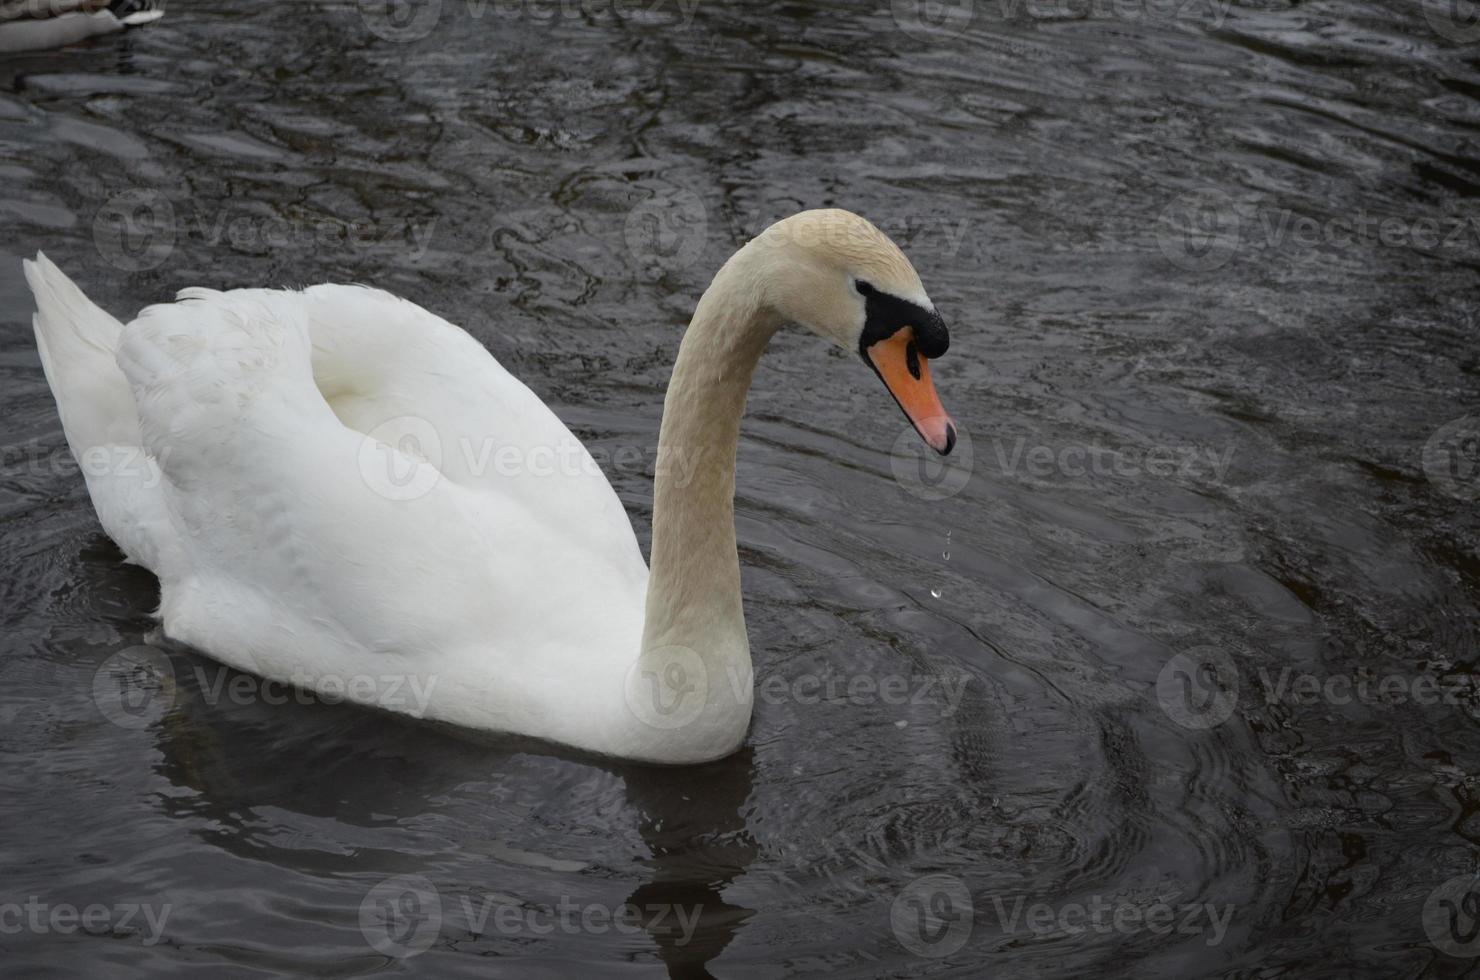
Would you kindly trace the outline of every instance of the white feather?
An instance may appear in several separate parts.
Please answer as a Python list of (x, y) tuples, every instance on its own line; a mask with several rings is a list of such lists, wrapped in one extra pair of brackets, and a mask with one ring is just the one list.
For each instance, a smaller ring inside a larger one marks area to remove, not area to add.
[[(175, 303), (149, 307), (124, 328), (94, 305), (52, 264), (40, 256), (26, 270), (38, 302), (37, 339), (73, 452), (83, 460), (110, 446), (111, 458), (145, 455), (150, 464), (135, 475), (122, 466), (89, 474), (88, 485), (104, 529), (136, 560), (160, 576), (165, 632), (239, 669), (311, 688), (384, 681), (384, 689), (360, 700), (461, 725), (590, 744), (586, 726), (614, 723), (594, 692), (620, 693), (622, 675), (640, 650), (647, 569), (619, 500), (580, 443), (548, 408), (465, 332), (409, 302), (363, 287), (326, 285), (302, 291), (190, 289)], [(396, 499), (395, 475), (416, 474), (413, 499)], [(427, 462), (396, 447), (409, 435), (434, 459)], [(404, 683), (412, 675), (429, 695), (424, 704)], [(538, 461), (564, 452), (554, 471)]]

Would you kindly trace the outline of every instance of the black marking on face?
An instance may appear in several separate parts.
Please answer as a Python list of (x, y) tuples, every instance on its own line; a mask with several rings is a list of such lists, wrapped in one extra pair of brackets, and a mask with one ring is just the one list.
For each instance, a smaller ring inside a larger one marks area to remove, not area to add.
[(859, 280), (856, 284), (857, 291), (866, 298), (866, 320), (859, 344), (859, 352), (864, 355), (869, 347), (891, 336), (906, 326), (913, 327), (915, 341), (910, 346), (911, 355), (910, 370), (918, 379), (918, 364), (915, 357), (937, 358), (945, 354), (949, 346), (949, 334), (944, 322), (937, 312), (891, 294), (880, 291), (867, 282)]

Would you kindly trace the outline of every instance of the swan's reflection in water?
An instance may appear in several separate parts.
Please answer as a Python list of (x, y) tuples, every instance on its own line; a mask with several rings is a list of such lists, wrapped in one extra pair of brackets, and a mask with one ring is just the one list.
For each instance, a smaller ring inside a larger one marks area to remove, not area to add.
[[(262, 895), (281, 889), (274, 875), (313, 873), (330, 885), (323, 907), (299, 912), (343, 921), (341, 959), (377, 955), (358, 935), (356, 916), (369, 888), (393, 876), (424, 875), (438, 890), (444, 921), (433, 945), (419, 954), (441, 976), (477, 969), (479, 955), (547, 957), (554, 943), (581, 948), (590, 959), (658, 957), (673, 978), (702, 978), (754, 911), (726, 900), (726, 889), (753, 861), (757, 849), (745, 826), (745, 806), (754, 782), (751, 749), (711, 765), (688, 768), (653, 767), (572, 754), (529, 740), (479, 739), (350, 706), (316, 703), (306, 695), (278, 690), (270, 699), (258, 696), (257, 680), (169, 644), (164, 646), (175, 681), (174, 707), (156, 724), (161, 771), (174, 786), (192, 790), (164, 797), (162, 807), (200, 837), (260, 868)], [(562, 904), (582, 911), (550, 917)], [(520, 914), (500, 920), (506, 905)], [(594, 928), (585, 915), (599, 909)]]
[(754, 910), (725, 901), (724, 888), (750, 865), (757, 848), (745, 825), (743, 810), (753, 782), (753, 751), (748, 745), (733, 756), (708, 765), (681, 770), (631, 767), (625, 774), (629, 797), (641, 816), (640, 831), (652, 854), (647, 863), (653, 875), (633, 892), (629, 902), (637, 908), (698, 909), (698, 925), (689, 932), (677, 916), (670, 914), (649, 929), (672, 980), (697, 980), (711, 976), (706, 966), (722, 953)]

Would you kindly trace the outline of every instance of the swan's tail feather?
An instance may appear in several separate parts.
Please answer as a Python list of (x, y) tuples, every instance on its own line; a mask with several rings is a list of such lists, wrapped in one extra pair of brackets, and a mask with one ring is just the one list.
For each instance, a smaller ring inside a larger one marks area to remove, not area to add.
[(96, 305), (54, 264), (39, 252), (34, 260), (23, 261), (25, 275), (38, 305), (33, 324), (42, 364), (57, 405), (69, 445), (76, 455), (96, 445), (139, 445), (137, 417), (128, 385), (114, 358), (123, 325)]
[(33, 324), (43, 367), (54, 397), (69, 446), (81, 466), (100, 523), (130, 560), (158, 572), (171, 562), (179, 565), (178, 551), (161, 491), (159, 469), (143, 448), (138, 414), (129, 384), (115, 357), (124, 331), (120, 322), (90, 301), (75, 284), (41, 253), (33, 261), (24, 261), (24, 272), (38, 306)]

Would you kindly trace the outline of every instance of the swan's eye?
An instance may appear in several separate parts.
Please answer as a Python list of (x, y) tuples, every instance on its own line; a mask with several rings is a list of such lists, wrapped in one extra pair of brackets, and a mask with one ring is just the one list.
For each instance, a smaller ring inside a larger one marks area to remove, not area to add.
[(873, 286), (867, 282), (860, 280), (855, 280), (855, 287), (859, 293), (865, 296), (870, 296), (874, 294), (875, 290)]

